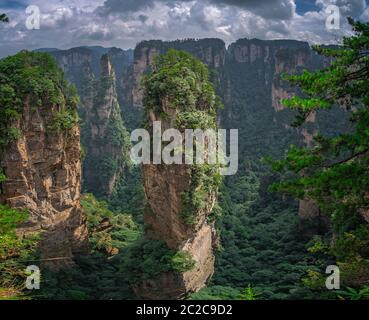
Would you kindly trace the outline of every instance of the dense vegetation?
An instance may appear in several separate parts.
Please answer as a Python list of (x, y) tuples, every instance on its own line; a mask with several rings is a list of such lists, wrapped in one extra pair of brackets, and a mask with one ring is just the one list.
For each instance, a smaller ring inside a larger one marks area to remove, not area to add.
[(367, 284), (367, 280), (369, 276), (369, 228), (368, 221), (369, 199), (368, 195), (369, 179), (369, 59), (368, 51), (369, 45), (369, 25), (349, 19), (356, 34), (352, 37), (344, 39), (342, 48), (331, 49), (316, 47), (317, 52), (333, 59), (331, 66), (317, 72), (305, 72), (301, 75), (288, 77), (290, 81), (301, 88), (304, 96), (297, 96), (285, 101), (286, 106), (299, 112), (295, 125), (300, 126), (311, 113), (321, 109), (330, 109), (334, 105), (339, 105), (345, 108), (351, 115), (351, 130), (347, 132), (341, 132), (333, 137), (319, 134), (315, 136), (313, 148), (302, 148), (292, 147), (283, 160), (272, 162), (273, 168), (280, 172), (287, 171), (295, 174), (290, 177), (274, 184), (273, 189), (293, 196), (300, 199), (310, 198), (314, 200), (325, 214), (331, 218), (334, 240), (320, 244), (321, 250), (334, 255), (341, 272), (341, 278), (344, 285), (360, 289)]
[(36, 252), (37, 234), (28, 234), (20, 237), (16, 234), (15, 230), (17, 226), (28, 218), (28, 213), (16, 209), (12, 209), (5, 205), (0, 204), (0, 287), (0, 301), (3, 297), (17, 299), (22, 299), (22, 291), (25, 287), (25, 282), (26, 274), (25, 269), (29, 262), (35, 259), (37, 255)]
[(57, 129), (69, 129), (78, 123), (79, 119), (77, 113), (78, 98), (75, 88), (66, 81), (62, 72), (53, 58), (48, 54), (24, 51), (22, 51), (17, 54), (6, 58), (0, 61), (0, 149), (5, 148), (10, 142), (19, 138), (21, 133), (15, 122), (21, 117), (24, 104), (28, 104), (35, 108), (47, 105), (54, 105), (63, 106), (63, 109), (55, 115), (54, 121), (51, 125), (51, 128)]
[[(79, 112), (82, 118), (85, 122), (82, 127), (81, 136), (82, 143), (85, 147), (86, 151), (86, 156), (83, 164), (83, 168), (85, 176), (83, 188), (85, 192), (91, 192), (100, 197), (108, 198), (111, 194), (111, 183), (115, 187), (117, 183), (115, 181), (120, 181), (124, 169), (129, 170), (129, 154), (130, 146), (129, 135), (123, 122), (119, 104), (117, 100), (117, 95), (115, 87), (116, 80), (114, 75), (105, 74), (101, 74), (100, 79), (95, 79), (91, 74), (91, 79), (85, 79), (81, 86), (82, 96)], [(104, 54), (102, 58), (102, 62), (110, 62), (108, 55)]]
[(116, 213), (109, 210), (106, 202), (99, 201), (91, 194), (87, 194), (82, 197), (81, 203), (87, 215), (88, 226), (90, 242), (90, 254), (77, 257), (75, 267), (61, 271), (57, 273), (45, 270), (40, 292), (36, 292), (34, 298), (49, 299), (129, 299), (133, 297), (128, 280), (125, 274), (120, 272), (122, 256), (130, 246), (140, 237), (141, 231), (130, 215), (122, 213)]
[(181, 272), (191, 269), (194, 263), (191, 257), (186, 252), (170, 250), (163, 242), (145, 238), (140, 227), (135, 223), (130, 215), (110, 211), (106, 202), (97, 200), (92, 194), (85, 194), (82, 198), (81, 203), (87, 215), (90, 238), (90, 254), (76, 257), (76, 266), (56, 273), (49, 270), (44, 271), (44, 276), (40, 291), (33, 298), (50, 299), (130, 299), (135, 298), (131, 290), (131, 286), (143, 280), (152, 278), (164, 272)]
[[(148, 112), (153, 111), (158, 115), (165, 120), (170, 116), (170, 112), (166, 108), (176, 109), (177, 113), (174, 120), (176, 128), (181, 130), (188, 129), (217, 129), (216, 115), (218, 110), (222, 105), (218, 96), (216, 95), (213, 84), (209, 81), (209, 72), (206, 65), (188, 53), (171, 49), (169, 49), (167, 53), (162, 55), (157, 56), (152, 65), (152, 70), (143, 78), (144, 96), (143, 101), (148, 118)], [(183, 212), (183, 217), (188, 224), (192, 224), (196, 223), (196, 214), (206, 206), (206, 201), (210, 195), (216, 193), (221, 181), (221, 177), (219, 173), (219, 165), (213, 164), (197, 164), (191, 167), (191, 184), (188, 190), (182, 194)]]
[[(317, 52), (332, 59), (333, 65), (316, 72), (306, 72), (285, 78), (301, 89), (302, 95), (283, 102), (293, 111), (270, 112), (271, 98), (266, 95), (265, 79), (260, 80), (258, 74), (263, 65), (261, 61), (255, 61), (255, 68), (233, 62), (218, 71), (220, 76), (213, 81), (226, 102), (221, 118), (223, 128), (240, 128), (240, 168), (236, 176), (228, 177), (223, 183), (211, 167), (194, 167), (192, 188), (182, 196), (185, 206), (184, 217), (189, 223), (193, 223), (193, 215), (202, 205), (206, 193), (220, 186), (219, 204), (213, 212), (222, 244), (216, 254), (216, 271), (208, 287), (191, 296), (192, 299), (322, 299), (326, 298), (357, 299), (368, 299), (369, 242), (368, 211), (369, 162), (368, 128), (369, 120), (369, 24), (351, 22), (357, 35), (345, 39), (342, 48), (316, 48)], [(129, 286), (168, 271), (185, 271), (193, 266), (192, 258), (183, 253), (170, 250), (161, 242), (149, 240), (142, 235), (142, 213), (145, 207), (140, 168), (126, 169), (108, 202), (99, 201), (91, 194), (83, 195), (82, 204), (88, 216), (91, 250), (90, 255), (78, 257), (75, 268), (57, 273), (45, 272), (42, 289), (34, 298), (67, 299), (129, 299), (135, 297)], [(220, 104), (216, 97), (205, 66), (188, 54), (171, 50), (168, 54), (159, 58), (143, 82), (147, 89), (145, 99), (146, 110), (152, 109), (165, 119), (167, 115), (163, 109), (162, 98), (169, 96), (172, 106), (181, 110), (175, 122), (179, 129), (197, 127), (216, 127), (215, 112)], [(56, 104), (59, 91), (66, 88), (64, 82), (56, 78), (57, 87), (47, 85), (48, 71), (57, 69), (47, 57), (22, 52), (14, 58), (2, 60), (0, 69), (10, 80), (9, 84), (0, 74), (0, 100), (8, 106), (0, 116), (0, 132), (4, 146), (17, 136), (7, 124), (19, 116), (20, 105), (15, 99), (5, 100), (9, 93), (20, 96), (36, 92), (32, 100), (55, 94)], [(1, 205), (0, 210), (0, 267), (7, 271), (0, 275), (0, 287), (21, 290), (23, 261), (33, 259), (34, 245), (32, 239), (15, 237), (14, 226), (26, 218), (26, 214)], [(301, 223), (298, 218), (298, 199), (313, 199), (331, 220), (332, 230), (308, 240), (301, 234)], [(294, 125), (300, 129), (309, 126), (303, 122), (312, 112), (316, 112), (319, 132), (312, 147), (302, 149), (300, 130), (285, 125), (293, 122), (294, 114), (298, 114)], [(325, 288), (325, 269), (330, 263), (340, 266), (343, 289), (338, 292), (328, 292)], [(19, 72), (18, 77), (36, 77), (30, 92), (18, 85), (17, 73), (10, 72), (15, 65), (23, 66), (29, 62), (31, 74)], [(68, 114), (56, 116), (57, 129), (67, 129), (70, 118)], [(193, 47), (191, 42), (181, 41), (172, 45), (196, 54), (201, 49)], [(111, 130), (110, 140), (119, 144), (123, 135), (118, 122), (118, 130)], [(280, 53), (287, 61), (294, 56), (286, 49)], [(275, 173), (260, 160), (267, 156)], [(351, 127), (345, 131), (347, 114), (351, 116)], [(48, 63), (48, 70), (36, 66), (39, 62)], [(281, 158), (292, 142), (294, 144), (282, 160), (270, 160)], [(6, 179), (0, 167), (0, 183)], [(162, 48), (163, 42), (154, 42), (155, 46)], [(105, 163), (109, 169), (113, 168), (112, 163)], [(68, 105), (75, 106), (74, 100)]]

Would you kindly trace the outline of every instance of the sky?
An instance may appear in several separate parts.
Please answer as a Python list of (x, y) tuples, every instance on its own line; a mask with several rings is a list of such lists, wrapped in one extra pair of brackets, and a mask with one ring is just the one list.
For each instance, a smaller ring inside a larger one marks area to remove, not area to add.
[[(307, 41), (313, 44), (320, 43), (336, 43), (351, 33), (345, 17), (350, 16), (363, 21), (369, 21), (369, 0), (83, 0), (79, 1), (65, 0), (49, 0), (45, 1), (35, 0), (0, 0), (0, 13), (6, 13), (10, 19), (10, 23), (0, 25), (0, 57), (15, 53), (22, 49), (51, 48), (65, 49), (77, 46), (92, 45), (99, 45), (107, 47), (116, 46), (124, 49), (133, 48), (139, 41), (155, 39), (170, 40), (188, 38), (221, 38), (228, 44), (241, 38), (278, 39), (293, 39)], [(26, 8), (31, 5), (38, 7), (40, 12), (39, 29), (28, 29), (25, 22), (30, 19), (30, 12), (26, 13)], [(331, 13), (328, 9), (332, 5), (336, 5), (340, 13), (339, 29), (328, 29), (325, 24)]]

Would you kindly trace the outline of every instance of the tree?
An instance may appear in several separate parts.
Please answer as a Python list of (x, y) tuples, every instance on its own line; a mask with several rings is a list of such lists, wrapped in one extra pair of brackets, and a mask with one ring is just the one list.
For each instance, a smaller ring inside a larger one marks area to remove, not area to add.
[(0, 13), (0, 22), (4, 22), (8, 23), (9, 21), (9, 19), (7, 15), (2, 13)]
[(16, 227), (28, 218), (28, 213), (17, 209), (13, 209), (0, 203), (0, 300), (2, 297), (7, 299), (11, 296), (18, 295), (24, 286), (26, 262), (30, 260), (34, 260), (36, 246), (38, 238), (36, 234), (31, 234), (20, 237), (16, 234)]
[(347, 282), (354, 281), (356, 286), (368, 279), (368, 271), (359, 277), (357, 267), (362, 271), (365, 265), (369, 266), (369, 227), (367, 221), (369, 221), (369, 50), (369, 23), (357, 22), (350, 18), (349, 22), (352, 26), (355, 35), (343, 39), (343, 45), (336, 48), (331, 48), (316, 46), (314, 50), (332, 60), (331, 65), (317, 72), (304, 71), (301, 75), (288, 76), (284, 78), (301, 88), (302, 94), (283, 101), (286, 106), (298, 112), (294, 126), (301, 126), (311, 114), (320, 110), (330, 111), (333, 107), (344, 107), (351, 116), (350, 127), (334, 136), (324, 136), (319, 134), (315, 137), (313, 146), (305, 148), (291, 147), (284, 159), (277, 161), (268, 159), (274, 169), (279, 172), (289, 173), (288, 178), (283, 178), (272, 186), (270, 190), (279, 191), (303, 199), (307, 198), (312, 199), (319, 205), (322, 210), (331, 216), (335, 240), (331, 249), (337, 260), (351, 270), (347, 278)]

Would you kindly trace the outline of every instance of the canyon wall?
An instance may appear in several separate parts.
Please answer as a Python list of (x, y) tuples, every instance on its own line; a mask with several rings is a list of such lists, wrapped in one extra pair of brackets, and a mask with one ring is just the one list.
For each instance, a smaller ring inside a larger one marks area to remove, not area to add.
[(101, 59), (101, 71), (99, 79), (92, 77), (91, 81), (84, 84), (81, 99), (80, 114), (84, 122), (82, 133), (82, 141), (85, 148), (86, 156), (83, 166), (83, 179), (86, 189), (98, 196), (110, 196), (126, 165), (129, 152), (129, 135), (125, 128), (122, 118), (116, 90), (116, 75), (109, 54), (104, 54)]
[(118, 93), (123, 92), (122, 85), (123, 72), (132, 64), (133, 54), (130, 49), (126, 51), (116, 48), (90, 47), (80, 47), (67, 50), (59, 50), (50, 52), (55, 58), (69, 81), (76, 85), (81, 101), (79, 107), (79, 114), (83, 121), (81, 139), (85, 154), (83, 165), (83, 189), (101, 197), (110, 197), (121, 176), (122, 172), (127, 165), (127, 159), (129, 152), (129, 136), (126, 130), (119, 101), (123, 95)]
[[(220, 39), (204, 39), (202, 40), (189, 40), (168, 42), (158, 41), (144, 41), (136, 47), (134, 55), (134, 64), (131, 70), (125, 75), (125, 101), (131, 112), (136, 110), (137, 114), (141, 114), (143, 93), (141, 82), (142, 77), (149, 69), (154, 57), (167, 51), (171, 48), (188, 52), (207, 64), (210, 69), (216, 71), (213, 81), (225, 105), (219, 119), (222, 127), (230, 129), (238, 128), (240, 136), (240, 158), (252, 159), (257, 162), (262, 156), (271, 155), (279, 158), (291, 143), (311, 145), (314, 136), (319, 126), (316, 115), (312, 115), (300, 130), (295, 129), (290, 126), (293, 120), (293, 114), (282, 105), (281, 100), (289, 97), (297, 91), (280, 78), (285, 73), (301, 73), (304, 69), (313, 70), (323, 67), (327, 62), (310, 48), (309, 44), (304, 42), (288, 40), (265, 41), (253, 39), (241, 39), (230, 45), (228, 49)], [(309, 201), (302, 200), (299, 211), (301, 226), (305, 224), (306, 217), (316, 216), (317, 207)]]
[[(59, 126), (60, 116), (68, 112), (66, 103), (67, 97), (63, 97), (64, 103), (56, 103), (43, 99), (40, 106), (32, 97), (38, 93), (31, 91), (21, 102), (19, 109), (19, 117), (12, 119), (8, 124), (11, 129), (18, 132), (17, 138), (9, 142), (0, 154), (0, 165), (6, 177), (5, 181), (1, 183), (0, 202), (9, 205), (10, 207), (28, 211), (30, 216), (28, 221), (18, 228), (18, 233), (40, 232), (41, 241), (39, 246), (42, 263), (57, 266), (63, 266), (72, 263), (73, 254), (86, 252), (88, 243), (88, 237), (85, 217), (80, 205), (81, 166), (80, 132), (78, 124), (74, 124), (67, 128), (63, 129)], [(41, 60), (45, 57), (32, 56), (28, 57), (28, 53), (21, 53), (18, 60), (22, 61)], [(40, 77), (54, 82), (55, 75), (50, 75), (51, 70), (44, 70)], [(23, 70), (12, 70), (15, 75)], [(13, 88), (17, 90), (17, 82)], [(37, 67), (37, 61), (32, 67)]]

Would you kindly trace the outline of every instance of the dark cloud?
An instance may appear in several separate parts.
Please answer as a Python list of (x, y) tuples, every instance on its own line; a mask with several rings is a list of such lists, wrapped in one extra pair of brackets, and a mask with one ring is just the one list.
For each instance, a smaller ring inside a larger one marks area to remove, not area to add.
[(231, 5), (240, 7), (248, 10), (252, 12), (265, 18), (279, 19), (282, 20), (291, 19), (293, 15), (294, 9), (294, 2), (290, 0), (211, 0), (211, 2), (222, 5)]
[(149, 17), (143, 14), (140, 14), (138, 18), (142, 23), (145, 23), (149, 18)]
[(24, 8), (28, 6), (28, 0), (24, 1), (20, 0), (0, 0), (0, 9), (2, 10), (6, 10), (19, 9)]
[(154, 0), (106, 0), (103, 5), (97, 9), (97, 12), (101, 15), (107, 15), (116, 13), (120, 14), (127, 14), (139, 11), (140, 10), (150, 8), (154, 6)]
[[(285, 20), (292, 18), (294, 10), (294, 0), (210, 0), (200, 2), (206, 2), (223, 7), (228, 6), (233, 6), (243, 8), (263, 17), (263, 18)], [(98, 10), (101, 15), (116, 14), (127, 14), (153, 7), (155, 2), (161, 2), (171, 7), (176, 3), (193, 1), (191, 0), (106, 0), (103, 5)]]

